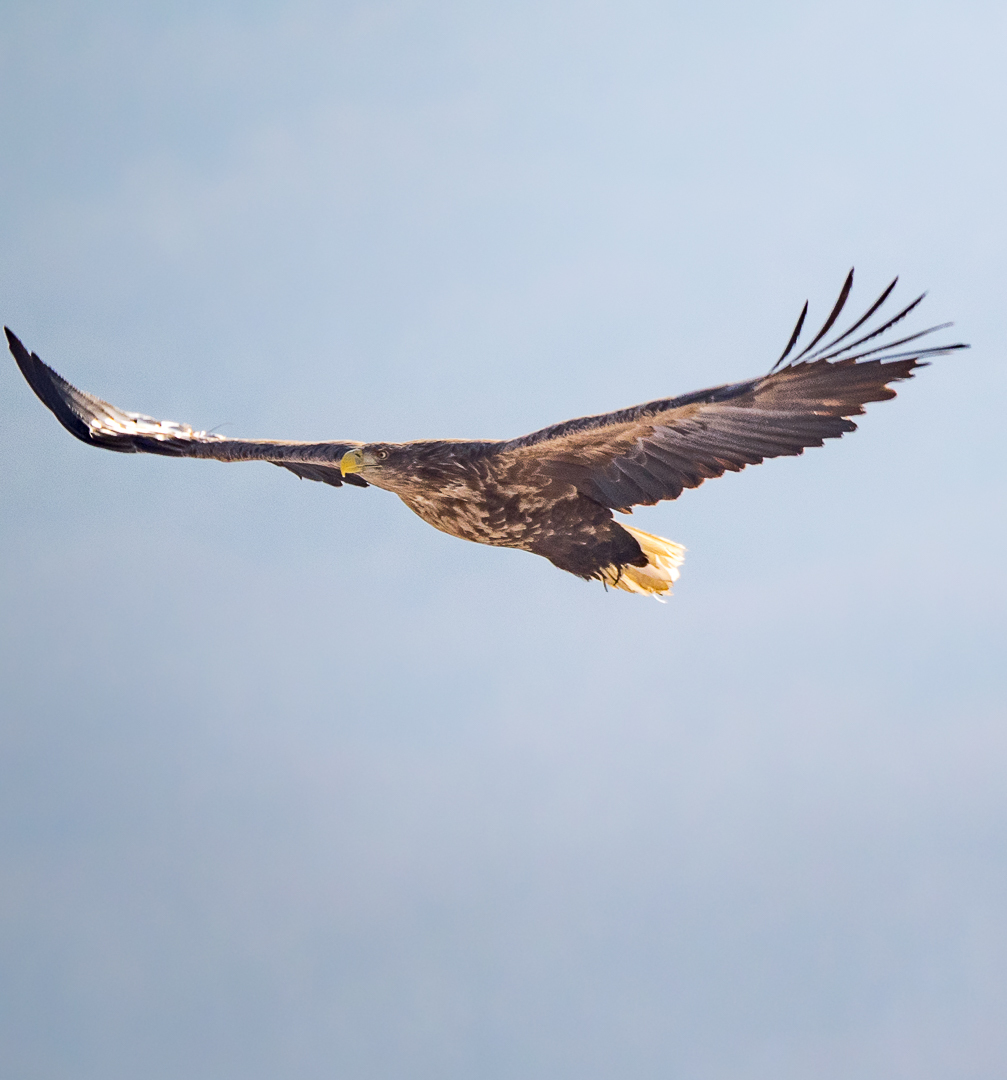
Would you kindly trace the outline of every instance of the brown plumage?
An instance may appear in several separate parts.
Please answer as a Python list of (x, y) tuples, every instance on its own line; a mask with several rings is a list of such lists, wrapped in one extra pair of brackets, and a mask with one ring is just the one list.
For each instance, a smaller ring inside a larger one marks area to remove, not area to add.
[(660, 598), (677, 578), (683, 551), (678, 545), (617, 522), (611, 513), (678, 497), (684, 489), (771, 457), (799, 454), (856, 428), (850, 417), (862, 413), (866, 403), (896, 396), (889, 384), (909, 378), (928, 358), (968, 347), (962, 343), (895, 351), (951, 324), (936, 326), (890, 341), (889, 331), (918, 305), (922, 296), (874, 329), (854, 336), (883, 305), (895, 286), (894, 280), (866, 313), (832, 341), (815, 349), (840, 316), (852, 285), (852, 270), (832, 311), (813, 342), (782, 366), (797, 344), (807, 311), (806, 303), (788, 345), (768, 375), (602, 415), (571, 420), (516, 439), (475, 441), (438, 440), (394, 443), (256, 441), (227, 438), (121, 410), (71, 386), (6, 330), (11, 351), (33, 390), (73, 435), (85, 442), (112, 450), (235, 461), (266, 460), (305, 478), (337, 486), (373, 484), (398, 494), (410, 509), (438, 529), (467, 540), (535, 552), (575, 575)]

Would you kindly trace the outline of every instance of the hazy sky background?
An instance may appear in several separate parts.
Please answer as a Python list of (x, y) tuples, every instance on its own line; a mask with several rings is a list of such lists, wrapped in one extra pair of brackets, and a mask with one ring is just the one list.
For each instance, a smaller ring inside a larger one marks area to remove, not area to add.
[(939, 360), (841, 442), (719, 480), (633, 518), (690, 549), (674, 599), (666, 606), (586, 584), (527, 554), (466, 544), (431, 530), (389, 494), (299, 482), (280, 469), (101, 454), (71, 439), (34, 397), (11, 361), (0, 364), (0, 1057), (16, 1080), (400, 1080), (806, 1080), (1000, 1080), (1007, 1072), (1007, 673), (1003, 408), (1007, 386), (1007, 10), (1002, 3), (147, 3), (7, 3), (0, 28), (0, 317), (64, 376), (119, 405), (236, 435), (300, 438), (510, 437), (558, 420), (755, 375), (775, 360), (806, 296), (820, 322), (852, 264), (861, 311), (897, 272), (903, 299), (931, 290), (917, 325), (951, 319), (972, 352)]

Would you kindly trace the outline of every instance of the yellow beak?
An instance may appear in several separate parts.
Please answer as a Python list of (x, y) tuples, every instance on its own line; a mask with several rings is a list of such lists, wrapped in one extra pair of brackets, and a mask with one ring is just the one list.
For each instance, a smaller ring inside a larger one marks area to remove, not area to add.
[(353, 449), (345, 453), (340, 461), (339, 467), (342, 475), (359, 472), (363, 465), (363, 451), (360, 449)]

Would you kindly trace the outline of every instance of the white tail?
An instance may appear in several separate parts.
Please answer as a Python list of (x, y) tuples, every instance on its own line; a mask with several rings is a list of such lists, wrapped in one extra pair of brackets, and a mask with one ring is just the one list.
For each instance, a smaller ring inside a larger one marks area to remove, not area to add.
[(685, 548), (667, 539), (647, 533), (620, 522), (621, 526), (637, 540), (648, 559), (647, 565), (641, 567), (630, 565), (605, 567), (599, 576), (606, 585), (632, 593), (651, 595), (663, 603), (665, 595), (670, 595), (672, 584), (680, 577), (678, 567), (684, 562)]

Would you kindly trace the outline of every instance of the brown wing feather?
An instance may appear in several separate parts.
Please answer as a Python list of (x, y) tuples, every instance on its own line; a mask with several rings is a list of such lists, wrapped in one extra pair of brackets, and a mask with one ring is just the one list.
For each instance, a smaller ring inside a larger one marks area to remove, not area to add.
[(159, 420), (141, 414), (124, 411), (73, 386), (47, 365), (35, 354), (27, 351), (21, 342), (9, 329), (5, 328), (10, 349), (20, 369), (36, 394), (71, 434), (87, 444), (119, 452), (205, 458), (227, 461), (262, 460), (281, 466), (301, 477), (339, 486), (344, 482), (367, 487), (366, 481), (354, 476), (343, 477), (337, 465), (345, 451), (362, 444), (355, 442), (334, 442), (312, 443), (275, 440), (241, 440), (193, 430), (189, 425)]
[(668, 408), (605, 439), (604, 429), (593, 432), (596, 444), (590, 467), (573, 465), (560, 448), (563, 460), (552, 465), (552, 445), (540, 446), (543, 472), (572, 481), (583, 494), (616, 510), (678, 497), (684, 489), (698, 487), (703, 481), (775, 457), (801, 454), (804, 449), (856, 429), (849, 417), (863, 412), (864, 403), (895, 396), (888, 383), (910, 377), (917, 361), (905, 360), (887, 364), (875, 360), (864, 364), (818, 362), (789, 369), (761, 380), (730, 399)]
[[(652, 402), (608, 414), (568, 421), (501, 445), (499, 453), (533, 468), (544, 478), (572, 483), (581, 494), (618, 511), (678, 497), (684, 489), (772, 457), (801, 454), (803, 450), (857, 429), (850, 417), (863, 413), (865, 404), (896, 396), (889, 384), (906, 379), (930, 357), (968, 347), (960, 343), (899, 353), (885, 351), (944, 328), (943, 324), (868, 351), (886, 354), (858, 363), (865, 353), (834, 361), (827, 357), (795, 362), (764, 377)], [(918, 300), (846, 349), (883, 334), (915, 308)], [(834, 309), (809, 349), (831, 328), (844, 304), (852, 282), (852, 272)], [(869, 310), (832, 344), (844, 339), (879, 309), (894, 288), (894, 281)], [(803, 315), (787, 349), (793, 348), (803, 320)]]

